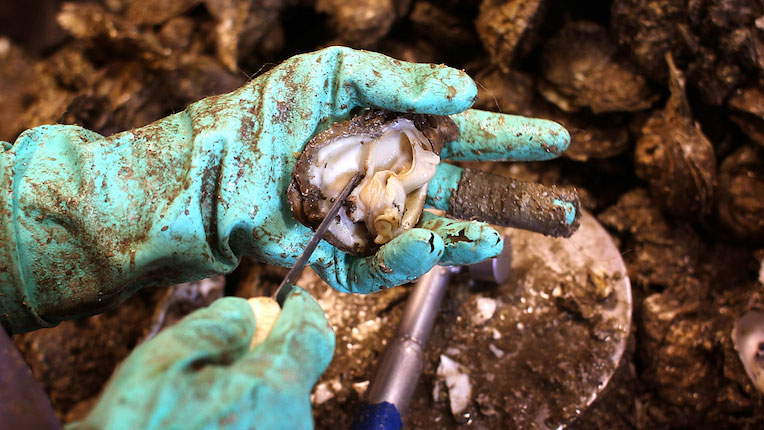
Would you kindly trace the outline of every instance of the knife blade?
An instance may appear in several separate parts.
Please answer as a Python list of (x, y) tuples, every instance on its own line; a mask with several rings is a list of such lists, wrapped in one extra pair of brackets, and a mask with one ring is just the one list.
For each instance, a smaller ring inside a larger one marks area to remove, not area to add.
[(357, 183), (361, 173), (356, 173), (348, 183), (336, 199), (325, 217), (318, 227), (302, 253), (298, 258), (295, 263), (271, 297), (277, 301), (282, 306), (303, 270), (319, 242), (326, 231), (333, 222), (343, 203)]

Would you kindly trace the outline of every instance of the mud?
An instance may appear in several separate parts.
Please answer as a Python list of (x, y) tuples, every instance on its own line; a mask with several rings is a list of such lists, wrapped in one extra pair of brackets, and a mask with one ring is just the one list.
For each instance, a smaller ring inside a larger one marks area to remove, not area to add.
[[(441, 428), (554, 428), (575, 420), (604, 388), (620, 363), (630, 332), (629, 292), (623, 266), (617, 258), (617, 251), (591, 216), (585, 215), (580, 232), (569, 240), (552, 238), (521, 230), (505, 229), (513, 248), (511, 277), (499, 287), (470, 281), (467, 274), (461, 274), (452, 281), (440, 310), (425, 358), (424, 373), (418, 384), (405, 423), (409, 428), (429, 428), (434, 422)], [(317, 428), (338, 428), (352, 420), (386, 340), (391, 338), (404, 306), (407, 289), (403, 287), (386, 291), (381, 303), (365, 300), (349, 300), (328, 288), (312, 274), (305, 274), (301, 280), (316, 296), (332, 322), (338, 337), (335, 359), (313, 393)], [(469, 377), (473, 389), (467, 409), (457, 417), (450, 412), (448, 389), (435, 373), (442, 354), (458, 362)], [(496, 304), (492, 311), (480, 311), (481, 302)]]

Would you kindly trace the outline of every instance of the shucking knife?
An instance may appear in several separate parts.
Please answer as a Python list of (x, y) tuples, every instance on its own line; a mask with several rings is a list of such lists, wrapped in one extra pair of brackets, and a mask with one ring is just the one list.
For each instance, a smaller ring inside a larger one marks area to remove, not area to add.
[(303, 252), (298, 258), (293, 266), (271, 297), (277, 301), (282, 307), (284, 302), (290, 293), (312, 254), (326, 231), (334, 220), (342, 205), (356, 184), (360, 174), (356, 173), (339, 195), (323, 220), (306, 246)]
[(295, 286), (298, 279), (309, 260), (317, 245), (341, 208), (343, 203), (357, 183), (360, 174), (356, 173), (336, 199), (325, 217), (318, 227), (302, 253), (298, 258), (279, 286), (270, 297), (264, 296), (250, 298), (248, 301), (255, 315), (256, 323), (255, 332), (251, 340), (250, 349), (255, 347), (267, 339), (280, 314), (281, 308)]

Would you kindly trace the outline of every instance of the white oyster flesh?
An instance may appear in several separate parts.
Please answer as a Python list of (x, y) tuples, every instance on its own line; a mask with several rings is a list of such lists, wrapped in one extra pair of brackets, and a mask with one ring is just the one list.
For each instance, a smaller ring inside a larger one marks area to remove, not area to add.
[(738, 353), (742, 363), (747, 373), (753, 384), (760, 392), (764, 392), (764, 312), (760, 311), (752, 310), (743, 315), (736, 321), (732, 336), (734, 346)]
[(339, 240), (350, 247), (360, 243), (366, 235), (360, 234), (364, 225), (375, 244), (385, 244), (399, 234), (413, 227), (418, 221), (424, 205), (428, 184), (435, 174), (440, 157), (433, 152), (430, 142), (415, 126), (411, 120), (402, 118), (389, 123), (378, 138), (362, 135), (341, 138), (319, 149), (309, 172), (310, 182), (319, 188), (326, 199), (321, 202), (322, 211), (328, 211), (333, 201), (356, 173), (360, 172), (363, 178), (346, 200), (353, 205), (353, 211), (340, 210), (339, 221), (330, 226), (329, 231)]

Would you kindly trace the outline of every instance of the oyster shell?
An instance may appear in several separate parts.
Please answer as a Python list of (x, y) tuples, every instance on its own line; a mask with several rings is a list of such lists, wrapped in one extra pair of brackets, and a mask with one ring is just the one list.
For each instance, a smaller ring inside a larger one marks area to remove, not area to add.
[(320, 224), (334, 201), (356, 172), (360, 172), (362, 178), (346, 200), (345, 204), (323, 238), (346, 252), (358, 255), (370, 255), (380, 246), (417, 224), (424, 206), (428, 184), (434, 175), (440, 159), (439, 155), (445, 142), (458, 138), (458, 127), (450, 118), (443, 116), (395, 113), (382, 110), (371, 110), (348, 120), (337, 123), (310, 141), (298, 160), (288, 192), (288, 199), (295, 218), (304, 225), (315, 228)]
[(734, 346), (747, 373), (753, 384), (759, 391), (764, 392), (764, 312), (757, 310), (751, 310), (736, 320), (732, 335)]

